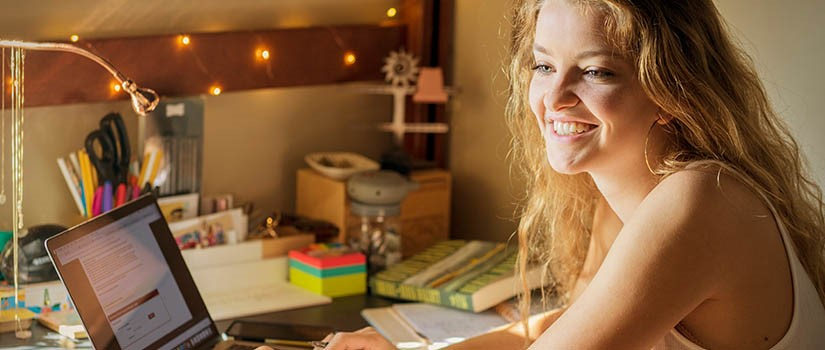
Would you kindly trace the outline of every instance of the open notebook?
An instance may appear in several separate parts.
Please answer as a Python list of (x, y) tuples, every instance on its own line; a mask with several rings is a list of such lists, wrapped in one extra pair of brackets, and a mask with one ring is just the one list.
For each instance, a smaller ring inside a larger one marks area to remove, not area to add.
[(510, 323), (506, 318), (495, 311), (491, 310), (479, 313), (475, 313), (423, 303), (403, 303), (389, 307), (366, 309), (362, 311), (362, 316), (380, 333), (399, 349), (438, 349), (487, 332), (493, 329)]

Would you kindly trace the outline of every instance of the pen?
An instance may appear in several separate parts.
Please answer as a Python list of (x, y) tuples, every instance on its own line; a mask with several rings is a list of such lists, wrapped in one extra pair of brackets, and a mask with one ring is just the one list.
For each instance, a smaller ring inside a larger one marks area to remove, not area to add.
[(94, 194), (93, 201), (92, 217), (99, 215), (102, 211), (103, 197), (103, 187), (98, 187)]
[(317, 347), (314, 343), (319, 343), (317, 342), (299, 341), (295, 340), (273, 339), (265, 339), (264, 343), (276, 345), (294, 346), (307, 348), (311, 349)]

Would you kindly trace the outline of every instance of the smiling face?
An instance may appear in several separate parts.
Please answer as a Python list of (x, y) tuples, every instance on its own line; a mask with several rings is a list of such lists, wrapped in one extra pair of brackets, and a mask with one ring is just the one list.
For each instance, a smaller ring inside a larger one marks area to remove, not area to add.
[(601, 15), (596, 11), (584, 11), (562, 0), (548, 0), (541, 9), (538, 17), (534, 46), (534, 70), (529, 93), (530, 104), (544, 138), (549, 163), (558, 172), (568, 174), (599, 171), (618, 171), (622, 168), (644, 166), (644, 139), (650, 127), (657, 118), (658, 108), (645, 94), (638, 80), (631, 60), (612, 54), (616, 51), (605, 41), (602, 30), (603, 24)]

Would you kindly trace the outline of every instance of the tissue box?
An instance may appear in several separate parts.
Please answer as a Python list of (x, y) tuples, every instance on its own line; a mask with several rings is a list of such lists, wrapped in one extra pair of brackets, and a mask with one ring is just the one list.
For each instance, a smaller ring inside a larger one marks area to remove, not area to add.
[(292, 284), (322, 295), (333, 297), (361, 294), (366, 293), (366, 259), (363, 254), (348, 252), (339, 245), (318, 244), (302, 250), (294, 250), (289, 252), (289, 277)]

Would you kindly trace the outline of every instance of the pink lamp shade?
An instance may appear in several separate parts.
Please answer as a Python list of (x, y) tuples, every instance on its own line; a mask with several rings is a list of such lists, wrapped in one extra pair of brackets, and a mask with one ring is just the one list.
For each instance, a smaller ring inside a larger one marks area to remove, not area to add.
[(446, 103), (447, 99), (447, 95), (444, 89), (443, 80), (443, 74), (440, 67), (422, 67), (418, 78), (417, 91), (413, 97), (413, 101), (417, 103)]

